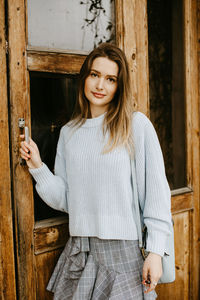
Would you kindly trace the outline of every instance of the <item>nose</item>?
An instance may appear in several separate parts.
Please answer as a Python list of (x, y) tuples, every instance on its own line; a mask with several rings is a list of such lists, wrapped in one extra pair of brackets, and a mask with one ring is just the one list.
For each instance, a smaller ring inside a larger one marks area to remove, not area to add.
[(99, 90), (103, 90), (104, 82), (104, 78), (100, 77), (99, 79), (98, 77), (98, 80), (96, 84), (96, 89)]

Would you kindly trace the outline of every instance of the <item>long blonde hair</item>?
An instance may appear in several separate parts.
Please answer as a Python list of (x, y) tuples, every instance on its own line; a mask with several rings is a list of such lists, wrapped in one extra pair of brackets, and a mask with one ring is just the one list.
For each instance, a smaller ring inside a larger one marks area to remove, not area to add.
[(130, 154), (133, 153), (132, 122), (134, 108), (133, 101), (130, 91), (130, 78), (128, 64), (127, 60), (123, 51), (115, 45), (107, 43), (102, 43), (89, 54), (85, 60), (81, 68), (79, 78), (79, 92), (74, 112), (71, 118), (72, 122), (69, 122), (74, 126), (82, 127), (80, 126), (85, 123), (87, 118), (91, 118), (90, 104), (84, 93), (85, 80), (89, 76), (93, 61), (98, 57), (105, 57), (117, 63), (119, 69), (117, 90), (113, 99), (109, 104), (108, 110), (105, 116), (102, 129), (105, 137), (106, 131), (110, 132), (108, 142), (105, 146), (103, 153), (107, 153), (119, 146), (125, 146), (128, 150)]

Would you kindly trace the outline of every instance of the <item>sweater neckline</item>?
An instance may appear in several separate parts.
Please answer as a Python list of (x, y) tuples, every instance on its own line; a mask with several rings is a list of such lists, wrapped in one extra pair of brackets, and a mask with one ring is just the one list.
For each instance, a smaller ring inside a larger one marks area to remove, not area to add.
[(102, 114), (97, 117), (86, 119), (85, 123), (81, 126), (83, 127), (95, 127), (101, 125), (104, 119), (104, 117), (106, 114), (106, 112)]

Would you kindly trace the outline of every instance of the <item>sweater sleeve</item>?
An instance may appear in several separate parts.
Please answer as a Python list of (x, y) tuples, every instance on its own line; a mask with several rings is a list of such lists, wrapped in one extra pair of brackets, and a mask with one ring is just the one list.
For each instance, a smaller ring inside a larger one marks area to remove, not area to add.
[(171, 195), (170, 190), (165, 173), (164, 161), (157, 135), (153, 126), (149, 119), (144, 115), (140, 113), (143, 120), (135, 130), (139, 132), (139, 134), (136, 133), (136, 147), (135, 151), (136, 167), (136, 171), (138, 190), (140, 204), (143, 215), (143, 219), (144, 223), (147, 227), (148, 234), (147, 241), (147, 251), (156, 253), (163, 256), (166, 249), (166, 239), (170, 232), (172, 224), (171, 221)]
[(51, 172), (44, 162), (40, 168), (32, 169), (28, 168), (31, 175), (32, 175), (36, 182), (36, 189), (38, 193), (45, 203), (51, 207), (57, 210), (68, 212), (67, 199), (67, 189), (68, 191), (67, 184), (66, 164), (65, 157), (65, 148), (63, 128), (62, 127), (60, 134), (57, 146), (57, 151), (55, 161), (54, 172), (55, 170), (55, 175)]

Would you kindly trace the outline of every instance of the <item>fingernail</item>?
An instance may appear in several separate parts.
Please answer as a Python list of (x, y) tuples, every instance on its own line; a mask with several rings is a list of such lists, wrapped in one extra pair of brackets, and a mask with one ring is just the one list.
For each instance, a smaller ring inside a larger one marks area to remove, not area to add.
[(147, 284), (151, 284), (151, 281), (150, 280), (146, 280), (145, 283)]

